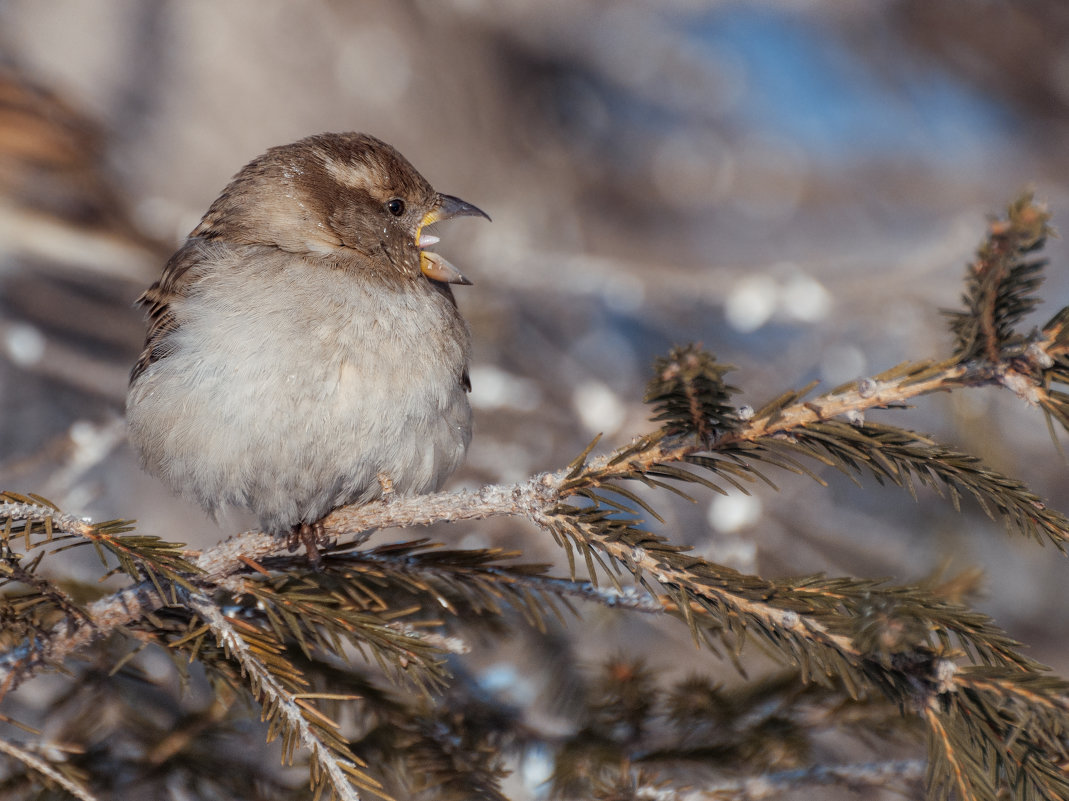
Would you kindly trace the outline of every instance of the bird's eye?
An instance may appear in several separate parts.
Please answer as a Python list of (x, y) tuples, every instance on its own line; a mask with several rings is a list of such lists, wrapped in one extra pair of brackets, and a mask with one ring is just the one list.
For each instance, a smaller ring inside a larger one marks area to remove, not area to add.
[(405, 205), (404, 201), (398, 198), (395, 198), (388, 201), (386, 205), (388, 211), (394, 216), (400, 217), (405, 212)]

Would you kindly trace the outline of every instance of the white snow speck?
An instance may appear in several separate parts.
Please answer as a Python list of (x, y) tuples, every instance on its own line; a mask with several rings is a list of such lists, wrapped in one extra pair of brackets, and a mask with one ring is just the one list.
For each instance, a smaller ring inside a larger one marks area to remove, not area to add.
[(625, 409), (623, 404), (615, 393), (601, 381), (591, 380), (582, 383), (576, 388), (573, 398), (573, 404), (584, 426), (592, 433), (612, 434), (620, 428), (625, 419)]
[(474, 365), (470, 371), (472, 388), (470, 399), (474, 407), (487, 410), (509, 408), (524, 412), (536, 410), (542, 401), (541, 389), (534, 381), (514, 375), (492, 365)]
[(518, 671), (515, 666), (504, 662), (499, 662), (485, 669), (479, 677), (479, 684), (488, 693), (503, 696), (519, 703), (530, 703), (537, 696), (537, 690), (529, 676)]
[(29, 325), (20, 323), (11, 325), (4, 333), (3, 346), (6, 353), (15, 364), (24, 367), (36, 364), (43, 358), (46, 342), (44, 337), (38, 329)]
[(820, 282), (803, 272), (797, 271), (787, 279), (780, 290), (780, 307), (787, 317), (798, 321), (811, 323), (820, 321), (826, 317), (831, 307), (831, 295)]
[(537, 746), (526, 750), (522, 759), (520, 770), (520, 774), (523, 785), (530, 790), (542, 795), (541, 791), (545, 789), (544, 784), (550, 780), (554, 772), (554, 762), (545, 748)]
[(742, 279), (732, 289), (726, 300), (725, 313), (728, 324), (738, 331), (745, 333), (756, 331), (769, 321), (777, 307), (779, 288), (774, 278), (763, 274), (757, 274)]
[(711, 526), (720, 533), (733, 533), (753, 525), (760, 519), (763, 513), (763, 506), (759, 498), (753, 496), (749, 496), (737, 491), (729, 491), (728, 495), (715, 497), (710, 504), (708, 512), (708, 519)]

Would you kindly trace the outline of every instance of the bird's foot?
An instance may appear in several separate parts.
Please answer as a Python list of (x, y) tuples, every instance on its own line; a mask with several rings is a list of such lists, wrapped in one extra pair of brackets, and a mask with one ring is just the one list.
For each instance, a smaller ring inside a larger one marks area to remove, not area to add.
[(293, 551), (300, 545), (304, 545), (309, 562), (316, 571), (321, 570), (322, 560), (318, 545), (327, 541), (328, 539), (322, 520), (311, 523), (302, 523), (295, 525), (288, 535), (287, 542), (288, 550)]
[(384, 472), (377, 473), (377, 479), (380, 485), (382, 501), (388, 502), (392, 500), (395, 495), (394, 483), (392, 478)]

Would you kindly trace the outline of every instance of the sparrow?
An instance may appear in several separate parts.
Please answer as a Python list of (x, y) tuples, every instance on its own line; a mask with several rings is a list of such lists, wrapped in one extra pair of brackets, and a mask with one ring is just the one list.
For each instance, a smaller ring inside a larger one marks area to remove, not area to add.
[(471, 437), (472, 417), (468, 399), (470, 336), (449, 285), (470, 283), (451, 263), (425, 248), (439, 240), (424, 227), (461, 215), (490, 217), (472, 204), (436, 191), (397, 150), (369, 134), (328, 132), (269, 150), (237, 172), (138, 303), (147, 308), (148, 330), (144, 348), (131, 373), (126, 405), (129, 437), (145, 468), (181, 495), (197, 502), (212, 516), (228, 504), (251, 509), (266, 532), (294, 536), (312, 550), (308, 534), (331, 509), (391, 494), (436, 492), (462, 461)]

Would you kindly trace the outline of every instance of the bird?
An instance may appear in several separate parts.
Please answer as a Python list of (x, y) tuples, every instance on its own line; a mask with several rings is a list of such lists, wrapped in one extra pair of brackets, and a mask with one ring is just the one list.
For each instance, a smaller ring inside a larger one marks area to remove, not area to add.
[(142, 353), (131, 371), (126, 403), (127, 434), (145, 469), (182, 496), (200, 504), (213, 517), (230, 505), (254, 512), (263, 530), (306, 545), (310, 558), (323, 530), (320, 520), (334, 508), (402, 494), (437, 492), (462, 461), (471, 438), (470, 334), (450, 286), (471, 283), (454, 265), (426, 247), (440, 241), (424, 228), (458, 216), (490, 216), (455, 196), (439, 193), (395, 148), (369, 134), (323, 133), (270, 149), (244, 166), (231, 180), (137, 303), (147, 309), (148, 329)]

